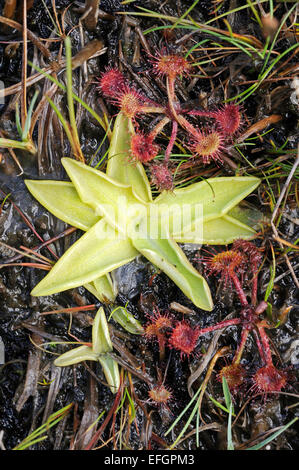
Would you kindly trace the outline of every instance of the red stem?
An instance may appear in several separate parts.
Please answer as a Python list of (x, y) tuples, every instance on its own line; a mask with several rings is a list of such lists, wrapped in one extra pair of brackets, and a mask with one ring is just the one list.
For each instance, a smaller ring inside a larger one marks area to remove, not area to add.
[(231, 277), (231, 278), (234, 284), (242, 306), (247, 306), (248, 304), (248, 303), (247, 299), (240, 282), (236, 274), (232, 272)]
[(241, 335), (241, 340), (237, 350), (234, 358), (233, 361), (234, 364), (239, 364), (241, 359), (248, 336), (249, 332), (249, 330), (250, 329), (243, 327)]
[(177, 120), (180, 125), (190, 134), (196, 138), (198, 136), (198, 132), (194, 126), (186, 119), (180, 114), (177, 116)]
[(159, 347), (159, 354), (160, 362), (162, 362), (164, 360), (165, 356), (165, 337), (162, 333), (158, 333), (157, 336)]
[(225, 328), (232, 325), (237, 325), (241, 323), (242, 321), (242, 320), (238, 318), (234, 318), (236, 319), (226, 320), (221, 322), (213, 326), (208, 327), (203, 329), (198, 330), (199, 335), (202, 335), (206, 333), (220, 329)]
[(252, 270), (253, 273), (255, 273), (253, 277), (252, 284), (252, 291), (251, 302), (253, 306), (255, 306), (257, 302), (257, 296), (258, 280), (258, 276), (256, 263), (253, 263)]
[(165, 152), (165, 158), (164, 162), (167, 163), (168, 163), (176, 138), (177, 135), (178, 125), (177, 121), (173, 121), (172, 124), (172, 131), (169, 143)]
[(269, 339), (267, 335), (263, 326), (259, 325), (257, 325), (258, 330), (261, 340), (264, 353), (265, 360), (267, 365), (272, 365), (272, 356), (270, 347), (269, 343)]

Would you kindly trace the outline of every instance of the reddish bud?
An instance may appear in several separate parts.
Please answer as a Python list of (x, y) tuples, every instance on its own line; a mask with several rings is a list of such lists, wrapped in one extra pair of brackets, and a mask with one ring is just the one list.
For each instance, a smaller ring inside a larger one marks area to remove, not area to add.
[(169, 345), (174, 348), (181, 352), (182, 359), (184, 355), (189, 356), (194, 350), (197, 344), (198, 336), (199, 338), (199, 333), (198, 329), (193, 328), (187, 323), (183, 321), (177, 323), (176, 327), (173, 330), (171, 336), (169, 340)]
[(102, 75), (99, 81), (99, 86), (103, 94), (111, 98), (115, 98), (118, 94), (122, 92), (125, 86), (125, 79), (122, 73), (116, 68), (108, 68)]
[(138, 161), (144, 163), (149, 161), (153, 159), (158, 154), (159, 148), (157, 144), (155, 144), (151, 136), (141, 133), (136, 133), (131, 140), (131, 152), (133, 157)]
[(159, 191), (168, 190), (172, 190), (173, 188), (173, 178), (171, 173), (167, 165), (158, 163), (156, 164), (152, 164), (150, 168), (151, 176), (151, 182), (157, 187)]

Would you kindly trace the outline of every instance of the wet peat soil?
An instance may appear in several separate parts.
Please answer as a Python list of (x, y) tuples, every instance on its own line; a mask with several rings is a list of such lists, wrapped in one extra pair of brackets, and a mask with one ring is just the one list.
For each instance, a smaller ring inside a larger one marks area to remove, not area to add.
[[(52, 413), (73, 402), (71, 412), (51, 430), (46, 441), (33, 445), (31, 449), (84, 449), (95, 434), (95, 429), (84, 437), (84, 431), (105, 410), (97, 430), (112, 406), (114, 398), (103, 382), (102, 370), (91, 363), (60, 369), (52, 364), (57, 347), (46, 347), (43, 343), (55, 341), (90, 341), (90, 320), (94, 317), (95, 309), (72, 316), (71, 330), (69, 315), (39, 315), (50, 310), (100, 303), (82, 287), (48, 297), (35, 298), (30, 296), (30, 291), (44, 275), (43, 271), (22, 266), (0, 266), (0, 335), (5, 353), (4, 363), (0, 368), (0, 416), (1, 446), (11, 450), (31, 432), (47, 420)], [(294, 405), (299, 399), (296, 390), (298, 361), (298, 290), (277, 244), (273, 239), (269, 222), (272, 207), (267, 181), (263, 179), (263, 187), (248, 198), (249, 207), (261, 209), (265, 222), (263, 236), (258, 238), (256, 243), (264, 248), (265, 257), (259, 276), (259, 299), (263, 299), (270, 280), (272, 263), (271, 246), (275, 249), (276, 265), (274, 284), (269, 300), (272, 305), (272, 317), (274, 325), (291, 306), (280, 327), (271, 329), (270, 336), (276, 362), (289, 371), (289, 383), (285, 393), (254, 397), (246, 390), (234, 398), (237, 412), (248, 401), (232, 431), (236, 448), (248, 447), (267, 431), (286, 424), (297, 414)], [(61, 156), (70, 155), (69, 145), (54, 118), (48, 114), (40, 117), (46, 122), (51, 119), (51, 127), (43, 142), (39, 136), (40, 128), (35, 127), (33, 138), (41, 144), (38, 156), (15, 151), (23, 174), (7, 150), (1, 150), (0, 177), (1, 184), (0, 205), (1, 258), (1, 263), (25, 262), (8, 246), (33, 248), (41, 243), (36, 233), (45, 241), (63, 232), (68, 227), (43, 209), (25, 189), (24, 179), (53, 179), (66, 178), (60, 163)], [(167, 2), (158, 10), (156, 1), (137, 2), (123, 7), (117, 0), (101, 0), (101, 14), (94, 32), (76, 27), (84, 9), (84, 2), (76, 2), (66, 11), (70, 1), (56, 0), (57, 15), (61, 22), (63, 12), (65, 31), (72, 37), (73, 55), (82, 48), (82, 34), (85, 44), (94, 39), (104, 41), (105, 53), (89, 60), (86, 70), (74, 73), (74, 87), (82, 92), (82, 97), (100, 113), (106, 108), (112, 117), (117, 110), (101, 99), (93, 81), (106, 66), (121, 65), (127, 77), (149, 80), (149, 65), (138, 33), (148, 28), (168, 23), (149, 18), (124, 17), (115, 13), (121, 11), (138, 11), (138, 5), (168, 15), (179, 16), (192, 5), (191, 1)], [(184, 416), (175, 432), (164, 437), (164, 433), (190, 400), (187, 384), (211, 344), (214, 334), (200, 337), (195, 356), (182, 360), (179, 351), (167, 349), (165, 385), (172, 390), (173, 395), (168, 408), (157, 408), (148, 402), (148, 384), (139, 377), (132, 375), (129, 391), (135, 394), (135, 418), (132, 424), (120, 413), (103, 430), (98, 446), (107, 441), (106, 448), (161, 449), (173, 442), (187, 420), (188, 414)], [(233, 292), (219, 287), (218, 280), (208, 279), (215, 305), (211, 314), (196, 308), (163, 273), (156, 274), (152, 266), (141, 258), (117, 271), (119, 293), (114, 305), (124, 305), (144, 325), (155, 304), (162, 313), (170, 311), (180, 321), (183, 313), (171, 309), (175, 302), (189, 309), (184, 318), (194, 326), (207, 327), (238, 311), (239, 306)], [(252, 166), (259, 170), (271, 158), (275, 161), (277, 177), (268, 181), (276, 200), (296, 157), (296, 141), (298, 137), (298, 112), (290, 79), (267, 83), (243, 103), (248, 125), (274, 114), (281, 114), (281, 120), (272, 126), (269, 134), (242, 149)], [(180, 97), (187, 102), (201, 96), (208, 107), (223, 101), (223, 84), (226, 83), (228, 96), (233, 96), (245, 89), (234, 84), (234, 80), (254, 80), (258, 70), (245, 54), (227, 55), (216, 64), (204, 66), (205, 73), (216, 76), (211, 80), (197, 79), (189, 89), (187, 81), (180, 89)], [(194, 422), (188, 429), (190, 436), (176, 448), (214, 450), (226, 448), (227, 415), (204, 396), (201, 413), (205, 424), (215, 424), (199, 434), (197, 448)], [(159, 354), (157, 344), (126, 332), (111, 319), (111, 331), (120, 346), (119, 354), (125, 357), (130, 353), (154, 380), (159, 380)], [(19, 83), (22, 75), (22, 34), (10, 28), (2, 28), (0, 36), (0, 77), (6, 88)], [(55, 57), (63, 45), (53, 26), (54, 12), (50, 1), (35, 3), (28, 13), (28, 28), (41, 39), (56, 38), (56, 42), (45, 42)], [(298, 238), (298, 213), (296, 209), (296, 181), (295, 177), (284, 201), (279, 227), (279, 236), (293, 245)], [(105, 132), (81, 110), (78, 122), (83, 153), (88, 162), (102, 141)], [(0, 107), (0, 129), (12, 138), (17, 138), (14, 109), (16, 94), (11, 94)], [(259, 28), (247, 9), (231, 17), (230, 25), (234, 31), (263, 39)], [(177, 28), (167, 32), (156, 31), (146, 37), (151, 50), (160, 49), (166, 42), (176, 48), (186, 31)], [(186, 170), (183, 176), (196, 177), (234, 174), (230, 165), (212, 165), (205, 167), (199, 164)], [(270, 445), (271, 449), (298, 450), (298, 437), (295, 427), (291, 427)], [(236, 326), (222, 332), (211, 354), (225, 346), (236, 350), (240, 331)], [(216, 379), (217, 371), (232, 358), (232, 354), (219, 360), (208, 384), (208, 393), (223, 404), (222, 386)], [(81, 235), (78, 230), (52, 244), (51, 248), (58, 257)], [(192, 12), (192, 17), (201, 22), (211, 19), (211, 1), (201, 1)], [(255, 341), (248, 341), (243, 365), (250, 365), (252, 370), (259, 367)], [(28, 57), (45, 66), (47, 59), (29, 42)], [(123, 446), (111, 440), (112, 430), (117, 434), (121, 423), (126, 423), (123, 432)], [(293, 42), (290, 31), (277, 46), (277, 52), (281, 52)], [(149, 82), (154, 93), (165, 98), (165, 90), (154, 80)], [(191, 385), (195, 391), (207, 373), (207, 368)], [(279, 5), (276, 12), (277, 18), (282, 18), (289, 6)], [(297, 266), (295, 254), (290, 248), (288, 255), (295, 272)], [(221, 14), (239, 2), (222, 2)], [(99, 161), (107, 149), (106, 140), (94, 162)], [(194, 39), (182, 42), (185, 53), (194, 43)], [(58, 93), (56, 102), (63, 108), (65, 96)], [(278, 149), (289, 139), (283, 151), (270, 154), (274, 146)], [(237, 165), (248, 170), (247, 163), (239, 158)], [(130, 412), (128, 399), (123, 407), (123, 413)], [(194, 252), (185, 247), (190, 260), (194, 259)], [(55, 259), (45, 247), (40, 253)], [(21, 23), (20, 9), (13, 18)], [(43, 79), (36, 86), (44, 93)], [(296, 59), (292, 57), (285, 67), (291, 67)], [(229, 84), (225, 81), (230, 73), (234, 78)], [(216, 26), (225, 30), (224, 23), (219, 21)], [(197, 32), (196, 41), (206, 37)], [(34, 90), (28, 87), (28, 96), (32, 97)], [(0, 11), (5, 2), (0, 0)]]

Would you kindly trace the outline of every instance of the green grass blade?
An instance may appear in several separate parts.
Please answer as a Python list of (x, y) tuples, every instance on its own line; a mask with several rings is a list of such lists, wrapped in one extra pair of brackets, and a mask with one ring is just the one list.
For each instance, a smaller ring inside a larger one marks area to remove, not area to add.
[(275, 439), (298, 420), (298, 417), (296, 417), (280, 429), (264, 440), (260, 443), (254, 446), (247, 449), (245, 450), (259, 450), (266, 445)]
[(231, 401), (229, 409), (228, 425), (227, 430), (227, 450), (234, 450), (234, 445), (232, 439), (232, 415), (233, 405)]
[[(80, 98), (73, 92), (72, 93), (73, 99), (74, 99), (84, 107), (95, 119), (101, 126), (104, 130), (109, 132), (109, 127), (108, 125), (91, 107)], [(27, 61), (29, 65), (47, 78), (54, 83), (62, 90), (66, 92), (66, 87), (56, 79), (36, 65), (37, 64), (33, 64), (31, 61)]]
[(35, 103), (39, 94), (39, 92), (37, 89), (31, 101), (30, 105), (28, 109), (27, 117), (25, 123), (24, 128), (22, 132), (22, 141), (24, 141), (28, 140), (29, 136), (28, 134), (29, 132), (31, 121), (32, 114)]
[(28, 436), (19, 444), (12, 450), (23, 450), (42, 440), (47, 439), (47, 436), (42, 436), (42, 434), (46, 433), (50, 428), (54, 426), (66, 416), (70, 410), (74, 403), (71, 403), (50, 415), (47, 421), (43, 425), (39, 427)]

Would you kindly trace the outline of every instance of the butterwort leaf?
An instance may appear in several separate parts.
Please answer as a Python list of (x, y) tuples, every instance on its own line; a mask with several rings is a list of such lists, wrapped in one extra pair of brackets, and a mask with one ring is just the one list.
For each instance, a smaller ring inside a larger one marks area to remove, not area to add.
[(99, 221), (100, 217), (97, 215), (92, 207), (82, 202), (74, 186), (71, 182), (48, 180), (25, 180), (25, 184), (32, 195), (50, 212), (60, 219), (67, 223), (84, 231), (86, 231)]
[(128, 118), (121, 113), (119, 113), (115, 121), (112, 137), (109, 148), (107, 168), (107, 175), (123, 184), (131, 185), (134, 194), (145, 201), (148, 202), (152, 201), (152, 195), (150, 185), (145, 171), (143, 165), (139, 162), (134, 162), (130, 161), (130, 141), (134, 131), (132, 123)]
[(209, 287), (206, 281), (192, 265), (189, 261), (184, 253), (177, 243), (170, 238), (159, 239), (143, 238), (136, 238), (131, 240), (137, 250), (145, 256), (150, 261), (168, 275), (173, 281), (192, 302), (198, 307), (208, 311), (213, 310), (213, 304)]
[[(87, 231), (60, 259), (46, 276), (32, 291), (32, 295), (48, 295), (79, 286), (84, 285), (100, 297), (100, 289), (106, 290), (112, 299), (108, 278), (104, 277), (114, 269), (132, 260), (140, 253), (166, 273), (197, 306), (205, 310), (212, 310), (211, 295), (206, 281), (194, 268), (176, 242), (219, 244), (229, 243), (238, 238), (253, 238), (255, 231), (231, 212), (236, 206), (258, 186), (260, 179), (253, 177), (227, 177), (213, 178), (170, 192), (164, 192), (153, 202), (147, 177), (141, 164), (130, 163), (130, 135), (133, 131), (131, 123), (121, 113), (117, 118), (114, 129), (109, 154), (108, 175), (87, 165), (69, 158), (63, 158), (62, 162), (72, 183), (58, 182), (27, 182), (28, 188), (40, 201), (46, 207), (63, 220)], [(65, 205), (54, 202), (56, 188), (60, 188), (61, 200), (69, 198)], [(137, 227), (142, 228), (142, 236), (138, 235)], [(153, 231), (159, 235), (152, 236)], [(155, 216), (151, 217), (153, 211)]]
[[(191, 230), (193, 225), (200, 222), (201, 220), (205, 222), (223, 216), (254, 190), (260, 184), (260, 179), (253, 177), (220, 177), (213, 178), (193, 184), (186, 188), (177, 189), (172, 192), (164, 192), (155, 200), (154, 204), (158, 205), (162, 214), (171, 219), (170, 224), (173, 228), (171, 233), (174, 238), (181, 233)], [(177, 221), (178, 217), (182, 218), (183, 211), (178, 209), (185, 206), (185, 212), (189, 207), (190, 215), (183, 227)], [(181, 232), (175, 227), (181, 227)]]
[(68, 249), (53, 267), (48, 274), (33, 290), (31, 294), (34, 296), (42, 296), (49, 295), (86, 284), (133, 260), (138, 253), (129, 239), (120, 239), (115, 231), (106, 223), (103, 218), (88, 231)]
[(98, 354), (94, 353), (91, 347), (87, 346), (88, 345), (84, 345), (72, 349), (66, 352), (61, 355), (56, 359), (55, 358), (54, 364), (59, 367), (63, 367), (71, 365), (90, 360), (94, 361), (98, 361)]

